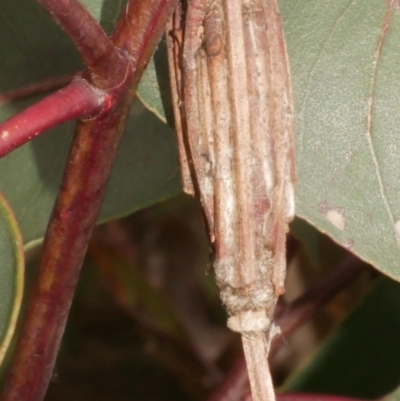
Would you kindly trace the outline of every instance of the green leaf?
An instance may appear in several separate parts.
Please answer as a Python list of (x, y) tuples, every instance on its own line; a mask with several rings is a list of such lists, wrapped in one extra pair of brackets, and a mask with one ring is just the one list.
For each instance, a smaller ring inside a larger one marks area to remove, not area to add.
[(165, 36), (161, 41), (155, 54), (148, 66), (139, 85), (137, 93), (139, 97), (148, 109), (164, 122), (169, 122), (172, 126), (173, 118), (173, 110), (170, 87), (166, 40), (165, 41)]
[[(400, 126), (400, 103), (397, 95), (400, 91), (400, 69), (399, 56), (400, 12), (397, 2), (377, 0), (340, 0), (332, 2), (313, 0), (279, 0), (287, 41), (293, 81), (296, 117), (296, 138), (298, 181), (296, 202), (298, 215), (391, 277), (400, 279), (399, 261), (400, 257), (400, 169), (397, 164), (400, 150), (400, 135), (396, 132)], [(44, 11), (33, 0), (2, 0), (0, 7), (0, 45), (5, 55), (0, 62), (0, 92), (11, 90), (47, 77), (59, 77), (81, 68), (80, 58), (70, 42)], [(154, 142), (148, 144), (147, 151), (156, 152), (158, 138), (163, 138), (170, 153), (153, 157), (158, 169), (166, 174), (154, 182), (141, 180), (141, 172), (147, 165), (130, 173), (137, 182), (111, 190), (104, 210), (103, 219), (124, 214), (169, 196), (180, 189), (173, 135), (160, 125), (157, 129), (169, 132), (153, 136)], [(16, 189), (29, 185), (32, 192), (23, 192), (26, 199), (31, 199), (33, 187), (43, 199), (43, 205), (39, 200), (33, 205), (31, 214), (37, 214), (37, 218), (28, 217), (15, 202), (14, 190), (7, 190), (7, 195), (16, 209), (26, 242), (41, 237), (46, 220), (58, 182), (56, 178), (44, 181), (35, 163), (45, 163), (32, 158), (25, 161), (22, 155), (17, 164), (6, 165), (13, 171), (18, 168), (22, 172), (11, 177)], [(140, 98), (161, 118), (169, 118), (165, 55), (162, 46), (140, 87)], [(111, 32), (125, 3), (100, 0), (85, 0), (84, 2), (107, 30)], [(33, 148), (48, 147), (55, 156), (47, 162), (46, 168), (60, 160), (60, 149), (68, 146), (63, 132), (72, 130), (71, 126), (49, 136), (60, 137), (51, 144), (45, 140), (36, 144)], [(121, 209), (111, 201), (123, 196), (128, 187), (131, 192), (124, 203), (132, 206)], [(0, 119), (15, 112), (17, 104), (0, 107)], [(145, 147), (147, 136), (143, 133), (140, 144)], [(4, 174), (1, 174), (0, 185), (2, 190)], [(141, 120), (152, 119), (147, 113)], [(140, 128), (136, 125), (135, 132), (139, 135)], [(34, 153), (28, 147), (24, 153)], [(135, 193), (141, 193), (139, 202)]]
[[(175, 136), (172, 130), (148, 111), (137, 101), (132, 109), (119, 151), (118, 157), (106, 195), (99, 220), (103, 221), (125, 215), (176, 194), (181, 190)], [(45, 11), (33, 0), (22, 0), (17, 3), (11, 0), (3, 0), (0, 5), (0, 47), (4, 56), (0, 62), (0, 94), (52, 77), (56, 78), (73, 73), (82, 67), (79, 56), (71, 42)], [(25, 244), (33, 243), (42, 237), (55, 199), (75, 123), (71, 123), (52, 130), (0, 160), (0, 189), (7, 197), (16, 215), (22, 231)], [(85, 3), (96, 18), (100, 19), (107, 31), (111, 33), (125, 2), (106, 2), (86, 0)], [(39, 98), (35, 97), (28, 100), (0, 104), (0, 122)]]
[(397, 388), (397, 389), (384, 398), (383, 399), (383, 400), (388, 401), (399, 401), (400, 399), (400, 387)]
[[(177, 194), (180, 190), (174, 132), (148, 111), (137, 101), (133, 107), (120, 147), (117, 160), (106, 193), (99, 220), (102, 221), (124, 215)], [(74, 124), (70, 123), (54, 129), (16, 150), (6, 157), (0, 160), (0, 187), (8, 199), (17, 217), (26, 244), (41, 238), (45, 230), (61, 178)]]
[(47, 78), (64, 76), (82, 68), (78, 53), (71, 42), (37, 2), (30, 0), (23, 0), (17, 3), (10, 0), (2, 0), (0, 6), (0, 46), (3, 55), (0, 62), (0, 94), (4, 93)]
[(283, 17), (293, 80), (296, 117), (296, 135), (298, 179), (296, 205), (298, 214), (343, 245), (393, 278), (400, 279), (399, 261), (400, 257), (400, 223), (400, 170), (398, 160), (400, 149), (400, 104), (398, 97), (400, 86), (400, 64), (398, 60), (400, 49), (400, 10), (388, 8), (390, 3), (394, 7), (395, 2), (372, 0), (357, 1), (343, 0), (325, 2), (314, 0), (279, 0), (279, 6)]
[[(400, 196), (400, 169), (399, 165), (400, 143), (400, 62), (400, 11), (398, 2), (375, 0), (356, 1), (352, 0), (324, 1), (314, 0), (278, 0), (283, 20), (292, 74), (296, 117), (296, 137), (298, 184), (296, 190), (297, 214), (342, 245), (393, 278), (400, 279)], [(153, 108), (157, 107), (149, 95), (145, 100)]]
[(319, 232), (312, 226), (305, 221), (296, 217), (290, 224), (290, 232), (298, 241), (302, 243), (307, 253), (311, 263), (316, 269), (320, 266), (321, 258), (321, 252), (320, 247), (322, 236), (323, 235)]
[(2, 364), (14, 333), (22, 300), (24, 276), (23, 271), (24, 261), (23, 244), (16, 220), (10, 207), (2, 195), (0, 193), (0, 300), (0, 365)]
[(400, 284), (386, 278), (379, 281), (375, 288), (341, 325), (331, 338), (327, 340), (318, 353), (304, 369), (291, 378), (285, 387), (285, 391), (296, 392), (305, 392), (331, 394), (338, 394), (361, 398), (376, 399), (390, 392), (400, 385), (400, 349), (398, 345), (400, 336), (400, 316), (399, 312), (400, 298)]

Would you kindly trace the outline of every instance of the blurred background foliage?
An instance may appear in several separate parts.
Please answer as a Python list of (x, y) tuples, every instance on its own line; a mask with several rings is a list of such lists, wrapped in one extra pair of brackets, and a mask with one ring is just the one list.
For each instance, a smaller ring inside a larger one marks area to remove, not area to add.
[[(225, 328), (226, 318), (210, 268), (210, 252), (198, 205), (194, 199), (180, 195), (127, 217), (98, 227), (89, 248), (50, 389), (46, 401), (205, 400), (241, 356), (240, 338)], [(395, 8), (381, 58), (377, 64), (376, 47), (389, 11), (397, 2), (339, 0), (335, 2), (279, 0), (290, 54), (296, 102), (299, 176), (298, 211), (303, 216), (388, 274), (398, 276), (398, 246), (377, 181), (381, 170), (390, 203), (398, 210), (398, 105), (398, 39), (400, 12)], [(375, 399), (393, 391), (391, 400), (400, 399), (395, 390), (399, 385), (400, 285), (367, 267), (365, 273), (340, 293), (315, 318), (289, 338), (281, 337), (281, 348), (271, 361), (275, 383), (283, 391), (326, 393)], [(174, 134), (138, 101), (131, 112), (130, 129), (136, 135), (126, 136), (103, 210), (102, 221), (129, 213), (177, 194), (180, 188)], [(81, 68), (79, 56), (64, 34), (33, 0), (1, 0), (0, 44), (5, 55), (0, 62), (0, 84), (2, 93), (51, 77), (63, 77)], [(0, 162), (2, 189), (12, 203), (27, 242), (42, 237), (57, 188), (73, 124), (69, 124), (27, 145)], [(294, 300), (321, 277), (346, 259), (349, 253), (301, 219), (292, 223), (288, 251), (287, 303)], [(170, 122), (168, 87), (159, 77), (166, 77), (162, 43), (140, 88), (140, 95), (146, 106), (159, 117)], [(113, 29), (125, 1), (85, 0), (85, 4), (110, 33)], [(27, 282), (34, 278), (40, 246), (28, 251)], [(371, 89), (375, 95), (370, 138), (365, 135), (365, 104), (372, 104)], [(327, 217), (330, 210), (346, 213), (346, 230), (335, 227)], [(1, 104), (2, 120), (28, 104), (24, 101)], [(370, 140), (373, 136), (377, 149), (377, 165), (371, 161)], [(377, 65), (376, 88), (371, 88), (371, 75)]]
[[(96, 229), (83, 267), (80, 281), (46, 401), (167, 400), (206, 400), (241, 356), (240, 338), (225, 328), (226, 316), (219, 298), (210, 264), (210, 250), (197, 201), (185, 195), (180, 195), (170, 200), (160, 203), (126, 218), (104, 224)], [(400, 285), (367, 267), (365, 272), (340, 293), (311, 321), (289, 338), (282, 337), (280, 349), (271, 361), (275, 383), (282, 391), (326, 393), (373, 399), (391, 392), (400, 384), (398, 364), (400, 348), (397, 339), (400, 333)], [(348, 256), (348, 252), (300, 219), (293, 223), (288, 245), (289, 266), (285, 301), (290, 302), (297, 298), (319, 278), (335, 267)], [(29, 253), (28, 277), (34, 277), (39, 248)]]

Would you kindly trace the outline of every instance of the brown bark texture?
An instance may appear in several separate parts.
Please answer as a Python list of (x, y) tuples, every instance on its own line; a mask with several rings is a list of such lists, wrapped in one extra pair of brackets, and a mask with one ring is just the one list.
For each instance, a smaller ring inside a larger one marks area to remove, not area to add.
[(228, 325), (232, 330), (242, 333), (243, 342), (254, 399), (270, 399), (274, 397), (266, 358), (274, 329), (272, 319), (277, 297), (283, 293), (286, 267), (286, 235), (289, 221), (294, 217), (294, 186), (295, 178), (292, 97), (288, 62), (281, 21), (276, 0), (188, 0), (178, 8), (169, 24), (167, 35), (174, 107), (184, 191), (200, 197), (215, 254), (214, 266), (222, 300), (229, 314)]

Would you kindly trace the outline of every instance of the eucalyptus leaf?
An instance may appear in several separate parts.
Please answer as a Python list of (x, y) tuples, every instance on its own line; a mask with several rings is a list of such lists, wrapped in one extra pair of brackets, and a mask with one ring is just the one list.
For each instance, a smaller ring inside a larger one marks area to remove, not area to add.
[[(101, 210), (99, 221), (104, 221), (126, 215), (154, 203), (171, 197), (180, 192), (179, 174), (174, 134), (172, 130), (144, 108), (137, 100), (132, 109), (120, 146), (116, 163), (114, 167)], [(56, 128), (28, 143), (0, 160), (0, 188), (7, 197), (17, 217), (27, 247), (43, 236), (60, 182), (75, 123), (71, 122)], [(26, 102), (17, 102), (12, 105), (26, 106)]]
[[(109, 184), (99, 219), (103, 221), (122, 216), (179, 193), (181, 189), (179, 177), (175, 136), (172, 130), (136, 101), (132, 109), (123, 137), (115, 167)], [(0, 5), (0, 46), (6, 56), (0, 59), (0, 94), (51, 78), (56, 78), (71, 74), (83, 68), (79, 56), (71, 42), (45, 11), (34, 0), (22, 0), (17, 3), (11, 0), (3, 0)], [(7, 196), (20, 224), (25, 244), (29, 246), (42, 238), (46, 227), (59, 185), (75, 123), (72, 122), (51, 130), (0, 160), (0, 189)], [(84, 2), (95, 17), (99, 19), (107, 31), (111, 33), (124, 6), (124, 2), (104, 1), (88, 1)], [(39, 99), (35, 96), (28, 99), (0, 104), (0, 122)]]
[[(400, 10), (397, 2), (377, 0), (345, 0), (331, 1), (309, 0), (278, 0), (283, 20), (292, 75), (295, 109), (298, 184), (296, 190), (296, 203), (297, 215), (308, 221), (321, 231), (328, 234), (337, 242), (394, 279), (400, 279), (400, 113), (399, 95), (400, 91)], [(141, 96), (151, 109), (157, 109), (157, 102), (152, 100), (154, 94), (150, 92)]]
[(280, 0), (279, 4), (283, 18), (292, 73), (296, 116), (296, 134), (298, 181), (296, 202), (297, 214), (305, 219), (368, 262), (395, 279), (400, 279), (399, 221), (400, 217), (400, 166), (398, 162), (400, 149), (399, 121), (400, 104), (398, 97), (400, 86), (400, 64), (398, 60), (400, 49), (400, 12), (392, 2), (373, 0), (352, 1), (346, 0), (330, 1), (306, 0), (302, 1)]
[(399, 401), (400, 399), (400, 387), (397, 388), (391, 393), (382, 400), (389, 401)]
[(13, 336), (16, 327), (18, 315), (21, 305), (23, 290), (24, 276), (23, 272), (24, 268), (24, 263), (23, 242), (16, 220), (10, 207), (4, 197), (0, 193), (0, 301), (0, 365), (2, 364)]
[[(397, 131), (400, 124), (400, 103), (397, 95), (400, 91), (400, 43), (397, 39), (400, 33), (400, 12), (397, 2), (374, 0), (342, 0), (326, 2), (315, 0), (279, 0), (287, 42), (292, 74), (296, 116), (296, 138), (298, 179), (296, 205), (297, 214), (383, 272), (396, 279), (400, 279), (400, 200), (400, 169), (398, 159), (400, 148), (400, 136)], [(3, 0), (0, 6), (0, 45), (5, 55), (0, 61), (0, 92), (11, 90), (48, 77), (59, 77), (73, 72), (82, 67), (78, 54), (69, 40), (42, 9), (32, 0)], [(149, 69), (140, 89), (141, 99), (164, 120), (169, 112), (163, 112), (168, 105), (165, 65), (160, 57)], [(171, 134), (168, 138), (172, 156), (158, 159), (159, 169), (166, 162), (174, 165), (170, 191), (150, 182), (140, 182), (149, 196), (138, 203), (133, 196), (130, 211), (160, 200), (180, 190), (174, 140)], [(84, 3), (110, 33), (113, 29), (125, 3), (106, 0), (85, 0)], [(33, 218), (27, 223), (17, 210), (26, 241), (41, 237), (45, 223), (37, 226)], [(51, 194), (43, 198), (48, 205), (37, 207), (41, 220), (46, 218), (57, 185), (52, 184)], [(16, 188), (35, 182), (29, 179), (28, 171), (18, 165), (24, 179), (13, 177)], [(106, 204), (104, 210), (113, 210), (116, 216), (130, 212)], [(127, 188), (120, 187), (114, 195), (110, 192), (109, 199), (118, 199)], [(0, 109), (1, 119), (10, 114), (10, 104), (5, 111), (3, 105)], [(59, 152), (58, 148), (68, 144), (55, 144), (55, 155)], [(64, 141), (65, 134), (52, 134)], [(104, 218), (113, 218), (111, 213), (105, 212)], [(7, 192), (9, 199), (17, 197)], [(72, 131), (71, 126), (63, 131)], [(15, 113), (17, 107), (11, 103)]]

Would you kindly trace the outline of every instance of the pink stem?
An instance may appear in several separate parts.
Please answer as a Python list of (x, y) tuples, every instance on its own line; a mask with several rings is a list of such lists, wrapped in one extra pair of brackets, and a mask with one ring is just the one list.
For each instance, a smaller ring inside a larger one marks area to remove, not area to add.
[(68, 35), (75, 45), (80, 53), (87, 70), (90, 81), (100, 88), (109, 88), (120, 83), (116, 80), (121, 76), (117, 73), (125, 68), (124, 58), (99, 24), (84, 6), (77, 0), (36, 0), (50, 13), (52, 17)]
[(87, 118), (99, 112), (103, 106), (105, 97), (104, 93), (90, 85), (87, 81), (81, 78), (76, 78), (66, 87), (47, 97), (24, 110), (0, 124), (0, 157), (4, 156), (20, 146), (51, 128), (73, 119), (78, 118)]
[(0, 105), (6, 103), (15, 101), (46, 92), (60, 89), (70, 83), (75, 75), (68, 76), (56, 77), (45, 79), (41, 81), (30, 84), (21, 88), (0, 94)]
[[(125, 32), (121, 32), (122, 37), (135, 37), (141, 49), (132, 59), (125, 58), (125, 70), (118, 69), (114, 71), (116, 81), (121, 83), (106, 91), (105, 110), (90, 120), (80, 121), (75, 133), (62, 182), (45, 236), (39, 271), (32, 290), (11, 365), (2, 394), (1, 401), (42, 401), (50, 379), (66, 322), (81, 267), (98, 213), (120, 140), (143, 68), (148, 62), (163, 32), (168, 19), (178, 0), (130, 0), (128, 7), (137, 6), (142, 14), (137, 15), (137, 21), (125, 26)], [(154, 8), (161, 12), (154, 13)]]
[[(150, 11), (148, 6), (148, 2), (142, 1), (131, 1), (128, 4), (125, 17), (121, 19), (112, 37), (112, 39), (116, 46), (128, 52), (132, 60), (134, 70), (144, 70), (151, 58), (152, 54), (148, 54), (151, 48), (145, 45), (148, 41), (154, 40), (154, 32), (158, 30), (160, 18), (166, 10), (173, 10), (178, 2), (177, 0), (152, 0), (153, 6)], [(139, 36), (131, 34), (133, 29), (137, 29), (138, 25), (143, 32), (143, 34)]]

